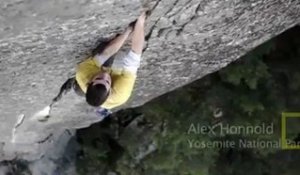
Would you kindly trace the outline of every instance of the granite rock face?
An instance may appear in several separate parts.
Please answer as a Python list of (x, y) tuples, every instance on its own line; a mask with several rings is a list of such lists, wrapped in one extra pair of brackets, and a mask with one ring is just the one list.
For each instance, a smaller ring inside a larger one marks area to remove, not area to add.
[[(32, 160), (38, 159), (50, 149), (55, 149), (57, 141), (66, 129), (70, 129), (86, 127), (100, 120), (91, 114), (91, 108), (86, 105), (84, 100), (72, 93), (68, 94), (57, 104), (52, 108), (51, 117), (47, 122), (39, 122), (31, 118), (35, 113), (48, 105), (66, 79), (74, 75), (76, 64), (88, 56), (93, 48), (104, 39), (111, 37), (120, 32), (132, 21), (137, 17), (143, 5), (153, 10), (147, 21), (146, 42), (141, 68), (138, 73), (138, 79), (131, 99), (124, 107), (131, 107), (140, 105), (162, 94), (189, 83), (223, 67), (237, 59), (251, 49), (300, 22), (300, 1), (296, 0), (229, 0), (225, 1), (215, 0), (119, 0), (51, 0), (47, 1), (31, 0), (0, 1), (0, 84), (0, 160), (7, 160), (17, 158)], [(12, 134), (17, 118), (21, 114), (25, 114), (25, 119), (15, 132), (14, 143), (12, 141)]]

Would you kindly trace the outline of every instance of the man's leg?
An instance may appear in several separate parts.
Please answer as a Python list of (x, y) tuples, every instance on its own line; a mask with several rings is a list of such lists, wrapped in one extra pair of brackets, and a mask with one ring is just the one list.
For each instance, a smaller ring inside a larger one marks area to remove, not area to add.
[(146, 16), (146, 12), (143, 12), (139, 17), (136, 22), (134, 28), (134, 30), (132, 36), (132, 44), (131, 48), (133, 52), (139, 55), (141, 55), (143, 50), (144, 42), (145, 38), (144, 33), (144, 25)]

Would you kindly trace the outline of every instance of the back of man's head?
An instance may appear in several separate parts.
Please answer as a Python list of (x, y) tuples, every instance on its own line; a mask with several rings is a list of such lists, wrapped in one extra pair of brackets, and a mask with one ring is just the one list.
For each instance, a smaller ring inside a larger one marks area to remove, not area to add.
[(86, 100), (89, 105), (93, 106), (98, 107), (105, 102), (108, 97), (109, 93), (106, 88), (103, 84), (95, 84), (97, 85), (90, 84), (87, 89), (86, 96)]

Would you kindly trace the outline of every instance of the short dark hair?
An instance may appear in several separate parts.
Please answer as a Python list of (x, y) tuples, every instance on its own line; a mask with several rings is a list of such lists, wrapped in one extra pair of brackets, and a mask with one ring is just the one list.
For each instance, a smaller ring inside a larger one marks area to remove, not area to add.
[(86, 100), (89, 105), (97, 107), (104, 103), (108, 97), (109, 93), (104, 85), (100, 84), (95, 85), (89, 84), (87, 89), (86, 96)]

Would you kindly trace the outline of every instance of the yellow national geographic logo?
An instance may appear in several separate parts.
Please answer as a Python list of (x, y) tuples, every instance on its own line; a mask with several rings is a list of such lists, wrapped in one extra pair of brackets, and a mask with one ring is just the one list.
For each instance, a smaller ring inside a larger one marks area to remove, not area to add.
[(288, 137), (287, 139), (287, 128), (288, 128), (287, 124), (287, 120), (292, 120), (296, 118), (299, 118), (300, 120), (300, 112), (284, 112), (282, 113), (281, 128), (281, 143), (282, 149), (291, 150), (299, 149), (300, 151), (300, 145), (299, 143), (290, 141)]

